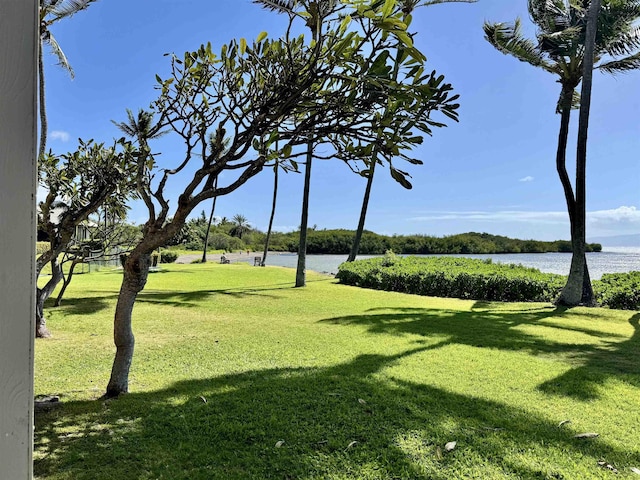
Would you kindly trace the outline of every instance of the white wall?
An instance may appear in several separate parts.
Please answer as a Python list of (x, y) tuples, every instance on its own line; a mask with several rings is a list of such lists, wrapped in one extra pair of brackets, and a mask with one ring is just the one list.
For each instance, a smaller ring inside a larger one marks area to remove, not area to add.
[(0, 480), (22, 480), (32, 478), (33, 422), (33, 355), (35, 282), (34, 277), (35, 235), (36, 149), (35, 145), (36, 117), (37, 0), (0, 0)]

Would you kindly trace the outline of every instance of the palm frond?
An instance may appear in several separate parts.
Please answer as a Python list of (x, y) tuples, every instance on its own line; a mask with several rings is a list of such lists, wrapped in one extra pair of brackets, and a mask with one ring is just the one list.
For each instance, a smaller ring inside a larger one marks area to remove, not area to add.
[(610, 41), (604, 48), (607, 53), (613, 56), (626, 55), (632, 54), (640, 49), (640, 26), (634, 26), (627, 32), (619, 34)]
[(607, 73), (611, 74), (626, 73), (632, 70), (640, 69), (640, 52), (633, 55), (628, 56), (628, 57), (607, 62), (600, 64), (596, 68)]
[(52, 23), (64, 18), (69, 17), (87, 8), (92, 3), (98, 0), (61, 0), (52, 5), (50, 9), (50, 13), (52, 17), (51, 22)]
[(293, 12), (298, 3), (296, 0), (253, 0), (253, 3), (259, 4), (268, 9), (274, 11), (281, 13), (289, 13)]
[(501, 23), (493, 23), (485, 22), (483, 28), (485, 35), (485, 39), (499, 51), (504, 54), (512, 55), (519, 60), (544, 69), (549, 72), (553, 72), (552, 66), (545, 60), (544, 55), (533, 42), (522, 35), (520, 20), (518, 18), (513, 24)]
[(53, 35), (47, 30), (46, 35), (41, 36), (43, 42), (50, 46), (51, 50), (58, 60), (58, 65), (68, 72), (72, 79), (73, 79), (75, 75), (74, 71), (69, 62), (67, 58)]
[(421, 6), (429, 6), (446, 3), (475, 3), (479, 0), (424, 0), (423, 2), (418, 5)]

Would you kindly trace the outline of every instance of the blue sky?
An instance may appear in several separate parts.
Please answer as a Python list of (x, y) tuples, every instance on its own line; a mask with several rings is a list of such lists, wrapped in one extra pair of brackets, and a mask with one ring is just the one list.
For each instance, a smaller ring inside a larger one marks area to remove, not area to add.
[[(531, 34), (525, 0), (481, 0), (475, 4), (445, 4), (419, 9), (410, 30), (417, 32), (416, 44), (428, 57), (427, 67), (443, 74), (461, 96), (460, 122), (435, 131), (414, 153), (425, 165), (408, 167), (414, 188), (406, 191), (380, 169), (376, 175), (366, 228), (380, 233), (443, 235), (473, 231), (544, 240), (570, 238), (563, 193), (555, 171), (555, 154), (559, 117), (554, 113), (560, 87), (553, 76), (495, 51), (483, 38), (482, 21), (511, 21), (520, 15)], [(59, 154), (75, 148), (77, 137), (108, 142), (121, 135), (111, 122), (126, 120), (125, 110), (147, 107), (154, 96), (155, 73), (165, 74), (168, 66), (167, 52), (182, 53), (210, 40), (215, 50), (234, 37), (255, 38), (263, 29), (271, 36), (281, 36), (285, 19), (246, 0), (100, 0), (81, 13), (51, 28), (76, 72), (74, 81), (56, 64), (54, 56), (45, 51), (49, 125), (49, 147)], [(615, 77), (595, 73), (588, 153), (588, 238), (640, 232), (640, 90), (640, 71)], [(309, 224), (324, 228), (356, 228), (365, 182), (339, 161), (316, 161), (313, 166)], [(231, 217), (240, 212), (256, 227), (266, 231), (271, 204), (272, 171), (268, 168), (232, 194), (218, 199), (216, 215)], [(288, 231), (299, 225), (303, 175), (291, 173), (282, 176), (274, 228)], [(164, 139), (160, 151), (167, 160), (180, 154), (180, 143)], [(147, 218), (141, 205), (133, 205), (129, 219), (141, 224)], [(570, 144), (568, 159), (575, 158), (575, 141)], [(195, 212), (210, 209), (210, 200)], [(578, 122), (573, 123), (571, 133), (574, 138)]]

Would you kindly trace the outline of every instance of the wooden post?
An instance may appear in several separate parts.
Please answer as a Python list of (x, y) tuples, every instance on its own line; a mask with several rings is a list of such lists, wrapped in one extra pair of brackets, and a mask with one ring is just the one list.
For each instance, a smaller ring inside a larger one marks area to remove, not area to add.
[(36, 106), (38, 28), (38, 4), (36, 0), (0, 0), (0, 479), (23, 480), (32, 479), (33, 433), (33, 367), (35, 280), (34, 275), (36, 218), (35, 213), (36, 179)]

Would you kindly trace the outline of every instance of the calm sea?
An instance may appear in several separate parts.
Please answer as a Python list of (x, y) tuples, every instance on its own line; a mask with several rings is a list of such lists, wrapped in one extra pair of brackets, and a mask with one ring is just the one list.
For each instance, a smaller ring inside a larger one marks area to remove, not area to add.
[[(598, 279), (605, 273), (613, 273), (633, 271), (640, 271), (640, 247), (604, 247), (602, 252), (587, 254), (590, 274), (592, 279)], [(494, 262), (507, 264), (513, 263), (536, 268), (544, 272), (555, 273), (567, 275), (569, 271), (571, 258), (571, 253), (544, 253), (540, 254), (489, 254), (451, 255), (453, 256), (483, 259), (491, 258)], [(319, 272), (336, 273), (339, 265), (346, 260), (347, 255), (307, 255), (307, 269)], [(270, 254), (267, 258), (268, 265), (296, 268), (297, 254)], [(375, 257), (370, 255), (361, 255), (358, 259), (370, 258)], [(421, 257), (437, 256), (439, 255), (417, 255)]]

